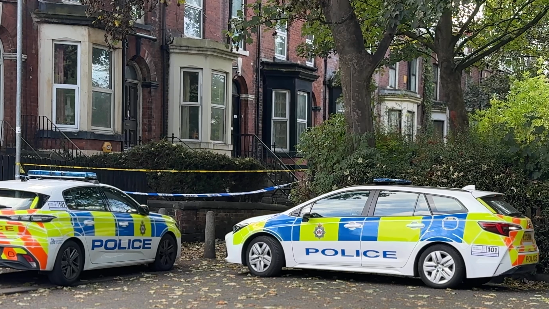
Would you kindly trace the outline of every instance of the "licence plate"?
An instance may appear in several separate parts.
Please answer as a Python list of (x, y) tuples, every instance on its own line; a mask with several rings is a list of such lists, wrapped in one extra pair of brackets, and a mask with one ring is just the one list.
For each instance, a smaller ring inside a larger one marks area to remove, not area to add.
[(539, 259), (539, 255), (537, 252), (536, 254), (532, 254), (528, 255), (525, 256), (523, 264), (531, 264), (538, 263)]
[(531, 232), (525, 232), (522, 239), (523, 239), (523, 242), (526, 242), (531, 243), (533, 240), (533, 236)]

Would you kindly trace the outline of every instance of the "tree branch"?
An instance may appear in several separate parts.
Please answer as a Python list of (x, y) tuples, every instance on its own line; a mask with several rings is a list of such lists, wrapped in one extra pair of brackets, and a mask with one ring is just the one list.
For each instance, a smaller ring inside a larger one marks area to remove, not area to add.
[(374, 67), (378, 67), (377, 66), (385, 56), (386, 53), (396, 34), (396, 31), (398, 26), (397, 22), (392, 25), (387, 27), (385, 31), (382, 39), (378, 45), (378, 47), (372, 57)]
[(478, 13), (480, 9), (480, 7), (487, 1), (485, 0), (479, 0), (476, 4), (476, 5), (473, 11), (456, 35), (453, 35), (453, 37), (451, 41), (451, 45), (454, 46), (459, 40), (461, 38), (472, 22), (474, 18)]
[(418, 41), (426, 47), (430, 49), (435, 52), (436, 52), (436, 48), (433, 42), (426, 39), (423, 35), (419, 35), (409, 30), (404, 30), (397, 33), (400, 35), (404, 35), (410, 38)]
[(490, 44), (494, 43), (497, 39), (489, 43), (484, 46), (477, 51), (473, 53), (466, 57), (458, 64), (456, 69), (462, 70), (472, 65), (477, 62), (481, 59), (487, 56), (496, 51), (503, 46), (508, 43), (512, 41), (518, 37), (538, 23), (549, 11), (549, 6), (546, 6), (535, 18), (522, 27), (515, 30), (510, 33), (502, 34), (498, 39), (502, 39), (498, 43), (487, 49), (486, 49)]

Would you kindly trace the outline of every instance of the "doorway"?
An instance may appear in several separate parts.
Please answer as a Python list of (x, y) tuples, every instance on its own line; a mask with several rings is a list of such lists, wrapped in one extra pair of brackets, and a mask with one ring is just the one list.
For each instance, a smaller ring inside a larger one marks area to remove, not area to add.
[(232, 109), (233, 113), (232, 128), (232, 138), (233, 152), (233, 156), (238, 157), (241, 155), (241, 143), (242, 139), (241, 134), (241, 117), (240, 94), (240, 89), (238, 84), (234, 80), (232, 83)]
[(131, 65), (127, 65), (126, 70), (125, 95), (123, 112), (124, 122), (123, 126), (124, 130), (124, 148), (127, 149), (134, 147), (140, 143), (140, 130), (139, 121), (141, 104), (140, 103), (141, 97), (140, 93), (141, 87), (140, 77), (136, 69)]

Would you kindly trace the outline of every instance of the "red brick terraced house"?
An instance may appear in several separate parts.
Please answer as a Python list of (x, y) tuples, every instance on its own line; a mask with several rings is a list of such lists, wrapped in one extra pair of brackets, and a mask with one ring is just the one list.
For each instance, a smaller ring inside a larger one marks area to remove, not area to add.
[[(136, 21), (136, 32), (113, 50), (107, 49), (103, 31), (92, 26), (92, 20), (85, 16), (85, 7), (77, 0), (28, 0), (24, 6), (22, 129), (23, 149), (28, 152), (40, 153), (44, 151), (61, 150), (85, 154), (102, 152), (109, 143), (113, 151), (122, 151), (135, 145), (165, 138), (192, 148), (205, 149), (236, 156), (257, 155), (257, 148), (275, 160), (293, 164), (300, 135), (308, 128), (318, 125), (341, 108), (335, 103), (342, 90), (329, 82), (337, 68), (337, 56), (305, 59), (296, 54), (298, 44), (311, 42), (311, 38), (302, 36), (299, 22), (279, 27), (276, 32), (262, 29), (251, 44), (240, 44), (239, 51), (226, 49), (227, 37), (223, 34), (246, 0), (187, 0), (185, 5), (159, 6)], [(415, 60), (386, 68), (375, 77), (380, 105), (375, 106), (378, 121), (404, 134), (415, 135), (420, 126), (419, 119), (422, 90), (421, 61)], [(3, 151), (13, 151), (14, 144), (16, 69), (16, 1), (0, 0), (0, 138)], [(443, 137), (448, 132), (447, 108), (440, 102), (432, 115), (436, 128)], [(436, 78), (437, 99), (442, 95)]]

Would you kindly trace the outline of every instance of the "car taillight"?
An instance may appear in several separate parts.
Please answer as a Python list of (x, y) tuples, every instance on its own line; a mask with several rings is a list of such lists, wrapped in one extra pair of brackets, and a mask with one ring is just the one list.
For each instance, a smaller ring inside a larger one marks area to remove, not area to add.
[(12, 215), (10, 216), (4, 216), (3, 219), (5, 219), (13, 221), (19, 221), (38, 222), (49, 222), (56, 218), (55, 216), (47, 215)]
[(478, 222), (481, 228), (482, 228), (487, 231), (507, 237), (509, 237), (510, 231), (515, 231), (520, 230), (523, 228), (521, 226), (513, 224), (501, 222)]

